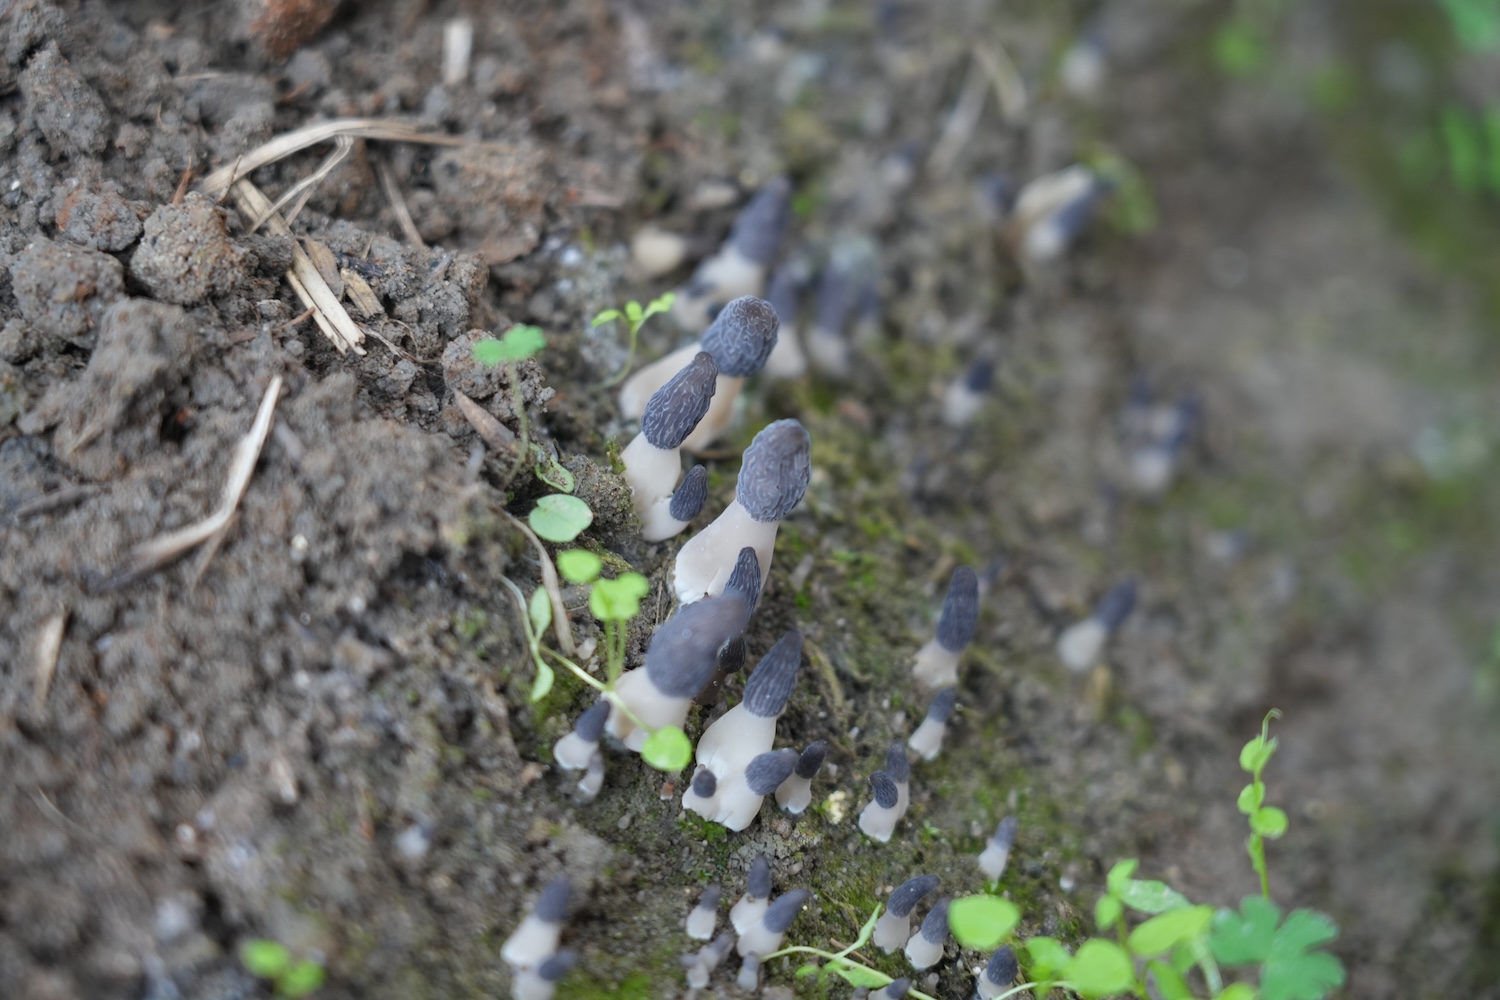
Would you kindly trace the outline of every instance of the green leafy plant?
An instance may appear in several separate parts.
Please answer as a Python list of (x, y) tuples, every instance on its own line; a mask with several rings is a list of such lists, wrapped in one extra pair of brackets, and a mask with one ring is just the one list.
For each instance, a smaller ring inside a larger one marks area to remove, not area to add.
[(321, 962), (308, 959), (294, 959), (287, 947), (273, 940), (253, 939), (243, 943), (240, 949), (241, 961), (247, 971), (259, 978), (272, 980), (277, 997), (298, 998), (309, 996), (325, 982), (325, 970)]
[(632, 300), (625, 303), (623, 307), (604, 310), (595, 315), (591, 322), (591, 327), (597, 327), (605, 323), (623, 319), (627, 325), (629, 337), (629, 348), (626, 362), (622, 369), (603, 383), (606, 387), (614, 385), (626, 377), (633, 365), (640, 329), (652, 316), (669, 311), (675, 300), (675, 292), (666, 292), (643, 307), (638, 301)]
[[(520, 428), (520, 457), (530, 456), (534, 463), (534, 472), (543, 482), (565, 493), (572, 493), (577, 484), (571, 473), (557, 462), (555, 457), (531, 439), (519, 372), (519, 362), (534, 357), (546, 346), (546, 336), (538, 326), (517, 324), (511, 327), (499, 338), (483, 338), (474, 342), (471, 351), (474, 361), (486, 367), (508, 365), (507, 379), (509, 386), (512, 406)], [(516, 470), (514, 466), (506, 478), (513, 478)]]
[[(821, 963), (808, 963), (799, 967), (794, 974), (799, 978), (814, 977), (824, 993), (830, 978), (835, 976), (855, 987), (877, 989), (892, 982), (893, 978), (851, 956), (869, 941), (883, 908), (877, 905), (851, 944), (838, 953), (808, 946), (788, 946), (767, 955), (764, 960), (791, 955), (808, 955), (823, 959)], [(928, 994), (912, 988), (906, 995), (914, 1000), (936, 1000)]]

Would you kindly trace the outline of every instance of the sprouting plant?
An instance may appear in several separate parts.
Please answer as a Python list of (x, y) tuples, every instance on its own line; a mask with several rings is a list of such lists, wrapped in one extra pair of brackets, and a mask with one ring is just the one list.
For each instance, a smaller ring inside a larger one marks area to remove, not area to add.
[(576, 485), (573, 475), (558, 463), (553, 456), (531, 439), (519, 372), (519, 362), (533, 357), (546, 346), (545, 333), (537, 326), (517, 324), (511, 327), (499, 338), (482, 338), (473, 344), (472, 355), (479, 364), (489, 367), (504, 364), (508, 366), (507, 378), (511, 395), (511, 401), (520, 429), (520, 457), (507, 476), (507, 480), (513, 478), (521, 459), (530, 454), (535, 464), (534, 473), (544, 482), (566, 493), (571, 493)]
[(1278, 839), (1286, 833), (1289, 819), (1284, 811), (1264, 804), (1266, 789), (1261, 775), (1277, 748), (1277, 741), (1269, 736), (1269, 721), (1280, 716), (1279, 710), (1272, 709), (1263, 720), (1261, 734), (1248, 742), (1241, 751), (1239, 759), (1240, 767), (1251, 774), (1253, 780), (1240, 792), (1237, 802), (1238, 809), (1247, 816), (1251, 832), (1246, 845), (1253, 866), (1259, 878), (1263, 897), (1270, 899), (1269, 877), (1265, 858), (1264, 841), (1268, 839)]
[[(883, 908), (878, 903), (853, 942), (841, 951), (836, 953), (808, 946), (788, 946), (764, 956), (763, 961), (789, 955), (809, 955), (823, 959), (822, 963), (806, 963), (796, 970), (796, 977), (816, 977), (820, 989), (826, 996), (826, 987), (830, 976), (837, 976), (856, 988), (878, 989), (892, 982), (893, 978), (867, 965), (851, 956), (869, 941)], [(928, 994), (912, 988), (906, 995), (914, 1000), (936, 1000)]]
[(629, 342), (627, 359), (622, 369), (603, 383), (606, 387), (614, 385), (625, 378), (633, 365), (640, 329), (651, 316), (671, 310), (676, 294), (668, 291), (643, 307), (636, 299), (626, 302), (623, 307), (603, 310), (592, 319), (591, 326), (597, 327), (607, 322), (622, 319), (626, 322), (629, 334)]
[(321, 986), (325, 979), (325, 970), (321, 962), (310, 959), (294, 959), (287, 947), (273, 940), (253, 939), (241, 944), (240, 957), (246, 970), (259, 978), (272, 980), (277, 997), (298, 998), (309, 996)]

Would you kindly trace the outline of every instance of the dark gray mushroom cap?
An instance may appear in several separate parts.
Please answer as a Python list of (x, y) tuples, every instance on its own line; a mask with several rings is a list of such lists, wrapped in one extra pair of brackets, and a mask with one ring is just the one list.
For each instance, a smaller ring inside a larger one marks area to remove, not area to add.
[(787, 748), (761, 754), (752, 759), (746, 767), (745, 778), (747, 786), (753, 794), (762, 796), (771, 794), (791, 775), (797, 763), (798, 755), (794, 749)]
[(820, 275), (816, 298), (815, 324), (818, 329), (830, 334), (839, 334), (843, 332), (854, 297), (849, 275), (837, 264), (829, 263)]
[(1134, 608), (1137, 596), (1137, 584), (1133, 578), (1127, 578), (1108, 591), (1097, 605), (1094, 615), (1108, 631), (1112, 632), (1118, 629), (1130, 615)]
[(993, 360), (986, 357), (981, 357), (974, 362), (963, 377), (963, 386), (972, 393), (981, 394), (989, 391), (992, 386), (995, 366)]
[(578, 953), (571, 949), (563, 949), (543, 961), (537, 968), (537, 975), (542, 980), (555, 983), (561, 979), (575, 966), (578, 960)]
[(701, 465), (695, 465), (673, 493), (669, 505), (669, 513), (674, 520), (685, 522), (690, 521), (700, 513), (706, 501), (708, 493), (708, 476), (706, 468)]
[(718, 672), (725, 676), (739, 672), (745, 665), (747, 657), (747, 646), (743, 634), (731, 640), (718, 652)]
[(946, 596), (936, 634), (939, 645), (947, 651), (955, 653), (961, 652), (972, 639), (977, 625), (978, 605), (978, 581), (974, 570), (967, 566), (960, 566), (954, 573)]
[(911, 986), (910, 978), (903, 977), (895, 980), (885, 986), (880, 995), (883, 1000), (899, 1000), (909, 993)]
[(950, 687), (939, 691), (930, 704), (927, 714), (927, 718), (939, 723), (947, 723), (951, 717), (956, 705), (956, 688)]
[(894, 809), (898, 803), (899, 797), (896, 785), (884, 771), (877, 771), (871, 775), (869, 779), (873, 789), (875, 802), (881, 809)]
[(608, 719), (611, 707), (607, 699), (602, 698), (577, 718), (573, 730), (574, 734), (587, 743), (597, 743)]
[(711, 884), (705, 888), (698, 901), (696, 908), (710, 910), (716, 909), (720, 900), (722, 892), (721, 887), (717, 884)]
[(1006, 816), (1000, 822), (995, 833), (989, 842), (1007, 850), (1014, 844), (1018, 829), (1018, 819), (1013, 816)]
[(782, 265), (774, 272), (767, 289), (766, 298), (774, 308), (782, 325), (795, 324), (798, 312), (798, 299), (801, 286), (798, 269), (795, 265), (788, 263)]
[(566, 876), (559, 875), (546, 886), (538, 898), (532, 912), (533, 916), (546, 923), (561, 923), (565, 918), (571, 891), (571, 884)]
[(767, 858), (762, 854), (757, 856), (749, 871), (747, 879), (747, 896), (753, 899), (765, 899), (769, 897), (772, 887), (771, 870)]
[(998, 949), (990, 959), (984, 971), (985, 979), (990, 983), (997, 986), (1005, 986), (1013, 982), (1019, 973), (1019, 963), (1011, 946), (1007, 945)]
[(717, 386), (718, 369), (712, 356), (707, 351), (700, 351), (695, 358), (649, 398), (642, 417), (641, 432), (652, 446), (664, 450), (677, 449), (707, 413)]
[(760, 718), (773, 718), (779, 716), (786, 706), (800, 668), (803, 639), (800, 632), (794, 630), (783, 636), (761, 659), (752, 672), (745, 688), (743, 704), (748, 712)]
[(810, 890), (800, 889), (785, 894), (771, 903), (762, 919), (763, 926), (773, 933), (784, 933), (811, 896)]
[(693, 698), (712, 680), (718, 668), (718, 652), (729, 641), (743, 632), (749, 618), (749, 606), (736, 595), (724, 595), (686, 605), (656, 630), (648, 649), (644, 668), (655, 689), (666, 697)]
[(752, 607), (757, 603), (761, 587), (761, 575), (756, 550), (749, 545), (740, 549), (734, 566), (723, 590), (727, 594), (736, 594)]
[(816, 776), (825, 759), (829, 744), (826, 739), (821, 739), (814, 742), (804, 749), (799, 758), (795, 773), (797, 777), (809, 780)]
[(719, 372), (727, 376), (747, 377), (761, 371), (776, 344), (780, 320), (771, 302), (752, 296), (742, 296), (727, 303), (701, 337), (702, 349), (711, 354)]
[(938, 876), (929, 874), (915, 877), (903, 883), (893, 891), (887, 903), (888, 912), (897, 917), (908, 916), (917, 903), (926, 895), (938, 888), (941, 880)]
[(774, 260), (790, 217), (791, 183), (785, 176), (778, 176), (763, 186), (740, 213), (732, 228), (729, 241), (741, 254), (751, 261), (767, 266)]
[(944, 897), (936, 903), (926, 916), (921, 924), (920, 933), (925, 941), (935, 944), (945, 941), (949, 933), (948, 914), (950, 899)]
[(772, 522), (785, 518), (802, 498), (810, 480), (810, 435), (796, 419), (784, 419), (771, 423), (759, 432), (744, 453), (742, 465), (738, 478), (736, 498), (755, 521)]
[(898, 785), (907, 783), (910, 778), (910, 765), (906, 753), (906, 746), (904, 740), (896, 739), (889, 745), (885, 762), (885, 773)]
[(717, 779), (714, 773), (706, 768), (699, 768), (692, 779), (691, 786), (693, 793), (703, 798), (711, 798), (715, 793), (717, 786)]

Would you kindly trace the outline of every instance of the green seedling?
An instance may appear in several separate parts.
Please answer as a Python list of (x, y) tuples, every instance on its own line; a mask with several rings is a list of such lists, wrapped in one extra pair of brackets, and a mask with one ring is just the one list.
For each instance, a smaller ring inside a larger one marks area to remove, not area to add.
[(643, 307), (636, 299), (626, 302), (623, 307), (604, 310), (595, 315), (591, 322), (591, 327), (597, 327), (605, 323), (623, 319), (627, 325), (629, 336), (628, 353), (626, 362), (622, 369), (603, 383), (605, 387), (613, 386), (624, 379), (632, 368), (637, 347), (639, 331), (646, 321), (656, 314), (669, 312), (675, 300), (675, 292), (666, 292)]
[(325, 979), (325, 969), (321, 963), (310, 959), (294, 959), (286, 947), (278, 942), (264, 939), (252, 939), (241, 945), (240, 958), (247, 971), (259, 978), (271, 980), (277, 997), (302, 998), (310, 995), (322, 985)]
[(513, 478), (521, 460), (529, 455), (534, 463), (534, 472), (544, 483), (569, 494), (576, 486), (574, 476), (556, 461), (555, 457), (530, 438), (528, 421), (520, 385), (519, 362), (534, 357), (546, 346), (546, 336), (537, 326), (519, 324), (511, 327), (501, 338), (483, 338), (473, 343), (472, 356), (476, 362), (487, 367), (507, 364), (512, 406), (520, 428), (520, 457), (507, 475), (507, 481)]
[[(766, 955), (764, 961), (790, 955), (808, 955), (823, 959), (821, 963), (810, 962), (799, 967), (794, 974), (799, 978), (814, 977), (825, 995), (829, 978), (835, 976), (857, 988), (879, 989), (892, 982), (893, 978), (850, 956), (869, 941), (883, 908), (878, 904), (861, 928), (853, 943), (838, 953), (807, 946), (789, 946)], [(936, 1000), (928, 994), (912, 988), (906, 995), (914, 1000)]]

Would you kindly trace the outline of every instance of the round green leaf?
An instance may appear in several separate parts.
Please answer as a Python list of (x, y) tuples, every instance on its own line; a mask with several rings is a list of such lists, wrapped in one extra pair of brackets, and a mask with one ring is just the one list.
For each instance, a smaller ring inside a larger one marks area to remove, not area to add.
[(530, 701), (534, 703), (543, 699), (552, 689), (555, 678), (555, 673), (551, 667), (543, 662), (538, 657), (536, 661), (537, 673), (530, 696)]
[(982, 950), (994, 949), (1011, 934), (1020, 919), (1019, 907), (1008, 900), (992, 895), (981, 894), (962, 897), (951, 902), (948, 915), (950, 930), (962, 946)]
[(653, 767), (666, 772), (677, 772), (686, 766), (690, 759), (692, 751), (692, 746), (684, 732), (675, 726), (665, 726), (654, 731), (647, 739), (642, 747), (641, 754), (644, 760)]
[(1169, 911), (1154, 917), (1141, 924), (1129, 935), (1128, 944), (1131, 952), (1139, 956), (1149, 956), (1158, 955), (1169, 951), (1178, 944), (1197, 937), (1205, 932), (1213, 916), (1213, 908), (1208, 906), (1195, 906)]
[(590, 610), (600, 621), (628, 621), (640, 612), (640, 600), (650, 591), (649, 582), (641, 574), (628, 572), (613, 580), (603, 579), (595, 581), (590, 594)]
[(1053, 979), (1066, 967), (1073, 957), (1062, 944), (1053, 938), (1044, 936), (1036, 936), (1027, 940), (1024, 947), (1027, 958), (1026, 967), (1029, 978), (1040, 980)]
[(515, 325), (505, 332), (500, 342), (501, 352), (504, 360), (518, 360), (531, 357), (545, 347), (546, 341), (544, 333), (540, 328), (530, 325)]
[(1077, 993), (1089, 1000), (1127, 991), (1134, 985), (1134, 969), (1130, 958), (1118, 944), (1102, 939), (1090, 939), (1081, 946), (1063, 971), (1063, 977)]
[(320, 965), (306, 959), (295, 964), (281, 977), (277, 980), (277, 990), (280, 995), (292, 998), (300, 998), (308, 996), (320, 987), (325, 979), (325, 969)]
[(1275, 839), (1283, 836), (1288, 827), (1288, 818), (1284, 811), (1275, 807), (1264, 807), (1256, 810), (1250, 817), (1249, 823), (1254, 832), (1269, 839)]
[(1256, 994), (1254, 987), (1246, 983), (1236, 983), (1228, 986), (1218, 994), (1215, 1000), (1255, 1000)]
[(1095, 917), (1096, 923), (1100, 930), (1107, 930), (1113, 927), (1123, 914), (1123, 904), (1114, 896), (1106, 895), (1101, 897), (1096, 904), (1095, 911)]
[(1251, 815), (1262, 805), (1264, 797), (1264, 785), (1257, 782), (1253, 782), (1243, 788), (1237, 799), (1237, 807), (1242, 814)]
[(1120, 895), (1138, 866), (1138, 859), (1125, 859), (1116, 863), (1107, 874), (1107, 884), (1109, 893), (1116, 896)]
[(528, 615), (532, 630), (533, 638), (539, 639), (550, 625), (552, 618), (552, 607), (549, 595), (544, 587), (537, 587), (530, 598), (528, 608)]
[(1148, 973), (1154, 980), (1159, 994), (1165, 1000), (1193, 1000), (1194, 996), (1183, 974), (1164, 962), (1153, 960), (1147, 964)]
[(281, 975), (290, 962), (290, 953), (284, 945), (274, 941), (262, 939), (253, 939), (243, 943), (240, 949), (240, 958), (245, 968), (254, 975), (261, 978), (275, 978)]
[(594, 553), (581, 549), (571, 549), (559, 553), (556, 558), (556, 564), (561, 575), (571, 583), (580, 584), (592, 582), (598, 577), (603, 564), (601, 558)]
[(593, 522), (593, 512), (584, 501), (576, 497), (563, 494), (552, 494), (541, 498), (528, 517), (528, 521), (533, 531), (542, 538), (557, 543), (571, 542)]

